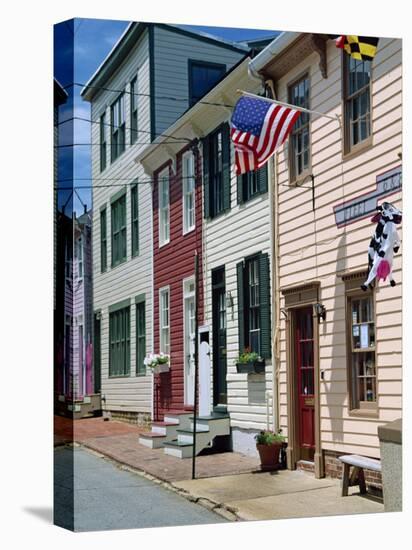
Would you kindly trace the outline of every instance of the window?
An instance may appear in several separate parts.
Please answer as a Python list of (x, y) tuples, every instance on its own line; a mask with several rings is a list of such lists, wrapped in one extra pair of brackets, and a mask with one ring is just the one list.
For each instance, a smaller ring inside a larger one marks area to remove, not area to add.
[(213, 218), (221, 213), (230, 209), (230, 200), (231, 182), (230, 173), (231, 169), (230, 162), (230, 147), (229, 126), (226, 123), (204, 139), (203, 146), (204, 176), (204, 213), (206, 218)]
[(256, 352), (263, 358), (271, 358), (270, 286), (269, 261), (268, 254), (259, 253), (237, 264), (238, 310), (239, 352), (242, 352), (246, 348)]
[(109, 313), (109, 376), (126, 376), (130, 374), (130, 307), (126, 307)]
[(125, 261), (127, 256), (126, 241), (126, 192), (111, 204), (111, 239), (112, 251), (111, 255), (112, 261), (112, 267), (113, 267)]
[(350, 388), (350, 397), (351, 409), (376, 409), (377, 394), (376, 389), (376, 362), (374, 306), (373, 292), (359, 294), (356, 290), (354, 294), (348, 294), (347, 301), (348, 323), (349, 334), (347, 339), (349, 344), (348, 356)]
[(137, 76), (131, 81), (130, 88), (130, 100), (131, 122), (131, 132), (130, 136), (131, 144), (135, 143), (137, 139), (138, 133), (138, 94), (137, 96), (138, 90), (138, 81)]
[(146, 355), (146, 337), (145, 314), (145, 301), (142, 301), (136, 304), (136, 375), (138, 376), (146, 374), (146, 368), (144, 364), (144, 359)]
[(77, 258), (78, 274), (78, 278), (81, 279), (83, 278), (83, 240), (81, 236), (77, 241)]
[(169, 192), (169, 168), (166, 168), (159, 176), (158, 194), (159, 210), (159, 246), (166, 244), (170, 241), (170, 215)]
[(132, 248), (131, 252), (133, 257), (139, 254), (139, 228), (138, 205), (138, 186), (137, 184), (132, 187), (131, 192), (131, 234), (132, 242), (131, 244)]
[(66, 282), (68, 282), (72, 280), (73, 275), (72, 270), (73, 272), (72, 250), (72, 242), (68, 241), (66, 241), (65, 246), (65, 276)]
[(101, 272), (106, 271), (107, 267), (107, 220), (106, 207), (100, 213), (100, 238), (101, 244), (100, 242), (101, 262)]
[(65, 314), (65, 322), (64, 345), (64, 360), (66, 368), (65, 378), (64, 383), (65, 387), (65, 391), (69, 391), (68, 384), (69, 377), (69, 373), (71, 369), (72, 347), (72, 316)]
[[(293, 126), (289, 140), (289, 163), (290, 177), (291, 181), (295, 180), (309, 169), (310, 148), (309, 127), (309, 113), (302, 112)], [(309, 78), (306, 76), (289, 87), (289, 102), (294, 105), (308, 109), (310, 108), (309, 101)]]
[(124, 98), (124, 94), (121, 94), (117, 100), (111, 105), (111, 162), (115, 161), (125, 149), (125, 117)]
[(371, 62), (357, 60), (343, 52), (343, 61), (344, 81), (343, 85), (344, 99), (344, 124), (345, 146), (345, 153), (349, 152), (368, 139), (371, 135), (371, 91), (370, 87), (371, 77)]
[(106, 168), (107, 154), (107, 148), (106, 125), (106, 115), (107, 114), (103, 113), (100, 118), (100, 171), (102, 171)]
[(191, 106), (204, 96), (224, 75), (226, 71), (226, 66), (222, 64), (211, 63), (189, 60), (189, 88), (190, 106)]
[(186, 233), (194, 229), (195, 225), (195, 160), (192, 152), (186, 152), (182, 158), (182, 170), (183, 192), (183, 233)]
[(260, 354), (260, 319), (259, 310), (260, 306), (259, 295), (259, 282), (258, 263), (257, 259), (252, 259), (247, 262), (247, 279), (246, 306), (248, 313), (247, 339), (250, 349)]
[(83, 324), (78, 323), (78, 328), (78, 362), (80, 370), (81, 375), (84, 364), (84, 351), (83, 346), (84, 348)]
[(170, 298), (169, 288), (160, 289), (160, 352), (169, 355), (170, 353)]
[(240, 204), (245, 202), (256, 196), (267, 192), (268, 188), (268, 180), (267, 163), (263, 167), (257, 170), (240, 175), (237, 179), (238, 191), (238, 203)]

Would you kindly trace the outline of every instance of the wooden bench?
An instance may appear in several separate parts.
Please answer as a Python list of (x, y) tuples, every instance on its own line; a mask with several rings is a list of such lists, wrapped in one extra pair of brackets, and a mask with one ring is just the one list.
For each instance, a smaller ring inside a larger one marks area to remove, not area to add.
[[(344, 467), (342, 486), (342, 496), (348, 496), (348, 487), (350, 486), (359, 485), (361, 495), (366, 493), (366, 486), (364, 473), (364, 469), (381, 472), (381, 461), (357, 455), (344, 455), (339, 457), (339, 460), (343, 463)], [(350, 468), (353, 467), (352, 473), (350, 476)]]

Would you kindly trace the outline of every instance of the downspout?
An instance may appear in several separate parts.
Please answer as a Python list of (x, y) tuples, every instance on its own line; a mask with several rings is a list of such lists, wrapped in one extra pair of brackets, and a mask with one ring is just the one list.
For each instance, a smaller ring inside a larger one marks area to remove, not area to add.
[[(277, 173), (277, 151), (269, 161), (270, 203), (271, 237), (271, 248), (273, 269), (271, 270), (272, 284), (272, 309), (273, 313), (272, 334), (273, 379), (273, 406), (274, 428), (276, 432), (280, 430), (280, 418), (279, 405), (280, 401), (279, 390), (280, 350), (280, 283), (279, 266), (280, 262), (279, 253), (279, 205)], [(272, 99), (276, 99), (276, 96), (272, 79), (265, 82), (271, 89)]]
[[(278, 381), (279, 375), (279, 344), (278, 346), (280, 317), (279, 287), (278, 272), (279, 274), (278, 242), (278, 218), (277, 214), (278, 210), (277, 167), (277, 153), (273, 157), (268, 160), (268, 192), (269, 206), (270, 228), (270, 250), (272, 259), (271, 280), (271, 309), (274, 314), (271, 331), (272, 365), (273, 370), (272, 387), (272, 415), (273, 431), (278, 432), (280, 427), (279, 418), (279, 385)], [(268, 86), (271, 91), (272, 98), (276, 100), (276, 95), (274, 89), (273, 81), (265, 79), (263, 75), (259, 74), (251, 62), (248, 68), (249, 75), (260, 82), (264, 88)], [(269, 429), (269, 392), (265, 392), (267, 412), (267, 424)]]

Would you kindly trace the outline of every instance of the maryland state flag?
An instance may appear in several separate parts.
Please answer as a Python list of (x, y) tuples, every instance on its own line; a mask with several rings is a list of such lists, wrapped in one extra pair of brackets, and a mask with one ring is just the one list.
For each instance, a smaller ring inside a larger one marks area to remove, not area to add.
[(345, 50), (350, 55), (357, 60), (368, 61), (372, 60), (376, 54), (379, 38), (371, 37), (348, 35), (328, 35), (335, 40), (337, 47)]

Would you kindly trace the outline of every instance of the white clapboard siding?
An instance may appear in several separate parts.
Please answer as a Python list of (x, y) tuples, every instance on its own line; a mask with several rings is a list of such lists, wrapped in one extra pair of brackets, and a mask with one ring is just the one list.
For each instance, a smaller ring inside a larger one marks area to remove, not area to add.
[[(373, 147), (342, 161), (340, 132), (338, 123), (325, 118), (312, 116), (311, 124), (312, 172), (315, 177), (316, 210), (314, 219), (311, 191), (279, 185), (280, 287), (301, 284), (312, 281), (320, 281), (320, 300), (327, 308), (327, 319), (321, 326), (319, 342), (319, 358), (324, 377), (320, 385), (321, 449), (379, 457), (378, 426), (401, 416), (402, 374), (402, 275), (402, 249), (394, 258), (394, 275), (398, 285), (393, 288), (383, 282), (376, 292), (376, 313), (378, 418), (353, 417), (349, 410), (346, 352), (345, 295), (344, 284), (336, 273), (340, 271), (366, 269), (368, 244), (374, 229), (368, 218), (349, 225), (344, 229), (336, 229), (333, 211), (334, 206), (375, 188), (376, 176), (401, 164), (398, 155), (402, 148), (401, 131), (401, 40), (381, 39), (372, 72), (372, 97)], [(312, 109), (332, 114), (341, 114), (341, 53), (330, 40), (327, 45), (328, 79), (323, 79), (318, 68), (319, 58), (314, 52), (277, 82), (279, 100), (287, 101), (287, 85), (309, 69), (311, 86), (310, 99)], [(284, 434), (288, 433), (286, 357), (286, 339), (285, 324), (282, 319), (281, 333), (280, 390), (280, 421)], [(286, 144), (278, 154), (278, 170), (279, 184), (288, 184), (288, 152)], [(398, 192), (387, 199), (402, 209), (402, 193)], [(281, 296), (281, 308), (285, 304)]]

